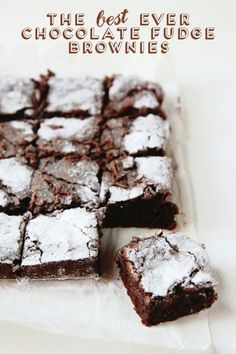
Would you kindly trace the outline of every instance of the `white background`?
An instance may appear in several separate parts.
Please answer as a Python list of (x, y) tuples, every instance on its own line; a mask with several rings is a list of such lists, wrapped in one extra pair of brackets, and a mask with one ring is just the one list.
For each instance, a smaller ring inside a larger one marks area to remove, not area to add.
[[(80, 0), (48, 1), (43, 0), (39, 2), (27, 1), (0, 0), (0, 74), (16, 72), (33, 75), (49, 67), (63, 74), (65, 68), (67, 73), (73, 74), (78, 57), (68, 55), (63, 44), (58, 42), (50, 43), (24, 43), (19, 36), (20, 30), (26, 26), (44, 25), (46, 21), (44, 16), (48, 12), (85, 12), (93, 17), (103, 7), (109, 14), (115, 14), (127, 7), (133, 16), (140, 12), (189, 12), (192, 16), (192, 24), (198, 26), (216, 26), (216, 39), (210, 42), (198, 41), (188, 41), (172, 43), (170, 53), (174, 58), (182, 102), (183, 114), (188, 123), (187, 130), (189, 139), (187, 149), (189, 170), (191, 175), (192, 187), (195, 201), (196, 221), (200, 237), (207, 247), (219, 281), (221, 285), (220, 298), (210, 313), (210, 326), (214, 345), (218, 353), (236, 353), (235, 329), (236, 325), (235, 315), (236, 311), (235, 289), (236, 269), (236, 219), (235, 215), (236, 193), (236, 166), (235, 162), (236, 144), (236, 42), (234, 37), (236, 4), (234, 0), (215, 0), (195, 1), (191, 0), (133, 1), (121, 1), (117, 2), (88, 0), (86, 4)], [(58, 353), (110, 353), (111, 349), (115, 353), (157, 353), (157, 349), (124, 344), (83, 340), (45, 333), (11, 324), (0, 323), (0, 353), (28, 354), (57, 352)], [(97, 72), (97, 66), (101, 74), (119, 70), (120, 66), (129, 73), (138, 65), (142, 76), (149, 77), (158, 60), (157, 56), (149, 55), (125, 56), (127, 57), (114, 56), (112, 66), (107, 65), (106, 56), (84, 56), (84, 60), (91, 62), (91, 75)], [(53, 45), (56, 56), (47, 56)], [(78, 67), (78, 73), (83, 71)]]

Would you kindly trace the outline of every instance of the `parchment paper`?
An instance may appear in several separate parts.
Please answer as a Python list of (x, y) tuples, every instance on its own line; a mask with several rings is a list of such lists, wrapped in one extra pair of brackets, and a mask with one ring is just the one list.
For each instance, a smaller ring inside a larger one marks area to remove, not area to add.
[[(98, 281), (89, 280), (69, 281), (36, 281), (28, 282), (0, 281), (0, 319), (19, 323), (46, 331), (66, 334), (79, 337), (96, 338), (154, 345), (160, 348), (168, 348), (178, 350), (193, 350), (202, 352), (213, 353), (211, 345), (211, 337), (208, 324), (208, 315), (207, 311), (171, 322), (148, 328), (142, 325), (122, 284), (118, 277), (117, 267), (114, 263), (114, 257), (116, 250), (129, 241), (132, 236), (150, 236), (157, 230), (129, 228), (131, 229), (122, 229), (104, 230), (102, 241), (102, 269), (105, 277)], [(164, 106), (171, 124), (171, 144), (169, 150), (178, 167), (176, 172), (175, 185), (175, 196), (181, 212), (178, 218), (179, 229), (189, 234), (192, 238), (197, 239), (197, 234), (194, 222), (194, 205), (191, 195), (191, 187), (185, 162), (185, 144), (187, 137), (185, 122), (181, 121), (179, 94), (172, 63), (165, 59), (165, 61), (159, 62), (152, 79), (161, 83), (165, 89), (166, 95)], [(112, 71), (119, 72), (117, 68)], [(84, 60), (82, 64), (86, 67)]]

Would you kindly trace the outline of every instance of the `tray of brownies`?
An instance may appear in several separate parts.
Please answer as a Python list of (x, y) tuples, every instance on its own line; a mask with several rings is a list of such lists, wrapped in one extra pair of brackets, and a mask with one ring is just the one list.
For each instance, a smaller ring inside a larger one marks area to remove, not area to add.
[[(136, 77), (128, 77), (116, 74), (102, 79), (90, 78), (62, 78), (50, 71), (36, 79), (3, 76), (0, 81), (0, 277), (3, 281), (17, 284), (17, 290), (26, 283), (41, 283), (44, 279), (43, 289), (50, 288), (59, 281), (72, 280), (73, 286), (86, 288), (86, 284), (92, 284), (99, 292), (99, 284), (116, 283), (123, 284), (115, 290), (123, 292), (125, 288), (134, 308), (144, 325), (151, 326), (201, 311), (211, 306), (217, 298), (216, 283), (211, 273), (208, 256), (204, 246), (193, 240), (191, 234), (186, 233), (186, 207), (181, 200), (180, 193), (186, 186), (179, 186), (181, 171), (176, 155), (179, 149), (176, 142), (181, 136), (173, 137), (174, 126), (165, 107), (165, 93), (159, 84)], [(120, 234), (128, 228), (136, 228), (135, 233), (119, 240)], [(178, 117), (178, 106), (175, 113)]]

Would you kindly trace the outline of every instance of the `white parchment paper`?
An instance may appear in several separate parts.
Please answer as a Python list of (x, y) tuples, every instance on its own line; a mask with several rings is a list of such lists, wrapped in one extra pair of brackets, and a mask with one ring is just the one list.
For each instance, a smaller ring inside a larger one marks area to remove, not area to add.
[[(118, 277), (118, 272), (114, 260), (114, 255), (119, 248), (130, 240), (133, 235), (141, 237), (153, 234), (157, 230), (131, 229), (122, 229), (104, 230), (102, 241), (102, 270), (104, 275), (102, 279), (98, 281), (89, 280), (67, 281), (36, 281), (28, 282), (0, 281), (0, 319), (19, 323), (46, 331), (88, 338), (96, 338), (154, 345), (160, 348), (168, 348), (178, 350), (193, 350), (201, 352), (214, 353), (211, 344), (211, 337), (208, 324), (208, 315), (207, 311), (180, 319), (176, 321), (159, 325), (155, 327), (148, 328), (142, 325), (122, 284)], [(151, 78), (161, 83), (165, 89), (166, 95), (164, 106), (171, 124), (171, 142), (169, 150), (178, 167), (176, 172), (175, 185), (175, 197), (181, 212), (178, 218), (178, 228), (182, 231), (188, 233), (190, 237), (197, 239), (197, 234), (194, 223), (194, 205), (191, 195), (191, 187), (185, 162), (185, 142), (187, 138), (185, 123), (181, 120), (179, 95), (172, 63), (168, 59), (159, 63)], [(128, 72), (121, 70), (113, 69), (114, 72)], [(81, 63), (86, 67), (85, 62)]]

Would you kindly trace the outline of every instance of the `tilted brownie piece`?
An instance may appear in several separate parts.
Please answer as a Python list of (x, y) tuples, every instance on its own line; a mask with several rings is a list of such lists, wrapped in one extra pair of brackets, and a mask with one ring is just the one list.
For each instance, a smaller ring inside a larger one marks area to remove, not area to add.
[(100, 197), (103, 204), (107, 204), (107, 212), (103, 227), (152, 227), (172, 229), (176, 226), (175, 216), (178, 212), (178, 208), (174, 203), (170, 201), (172, 194), (172, 187), (173, 173), (170, 159), (166, 157), (138, 157), (134, 158), (130, 157), (113, 161), (107, 165), (107, 170), (103, 173), (101, 185), (101, 190)]
[(19, 212), (23, 213), (27, 208), (30, 201), (31, 194), (30, 189), (31, 181), (33, 173), (33, 169), (28, 165), (25, 159), (20, 158), (10, 157), (12, 158), (0, 159), (0, 211), (4, 211), (10, 213), (14, 213)]
[(142, 318), (142, 323), (148, 326), (155, 325), (162, 322), (171, 321), (183, 316), (198, 312), (211, 306), (217, 298), (217, 294), (214, 288), (216, 284), (210, 273), (209, 259), (202, 245), (179, 233), (172, 233), (164, 235), (161, 233), (151, 237), (143, 239), (134, 237), (131, 242), (120, 250), (117, 255), (117, 262), (120, 269), (120, 274), (124, 284), (138, 314)]
[(2, 122), (0, 124), (0, 159), (4, 158), (15, 157), (25, 157), (29, 161), (30, 165), (35, 166), (37, 165), (37, 157), (36, 150), (34, 146), (34, 143), (37, 137), (35, 132), (36, 130), (36, 123), (31, 120), (12, 120), (14, 121)]
[(25, 227), (26, 220), (25, 216), (16, 216), (12, 215), (10, 216), (4, 213), (0, 213), (0, 279), (8, 278), (7, 279), (15, 278), (19, 267), (23, 242), (24, 231)]
[(46, 105), (44, 115), (48, 117), (59, 116), (85, 117), (86, 116), (98, 115), (102, 113), (102, 108), (104, 97), (103, 80), (88, 77), (86, 78), (61, 78), (53, 76), (48, 78), (48, 94), (46, 100)]
[(32, 192), (32, 197), (30, 209), (33, 213), (47, 213), (59, 209), (63, 209), (78, 206), (90, 209), (99, 207), (99, 196), (100, 186), (98, 178), (99, 172), (99, 166), (95, 161), (84, 159), (73, 159), (68, 157), (57, 159), (52, 157), (50, 158), (41, 159), (39, 169), (34, 172), (31, 188)]
[(155, 83), (146, 81), (141, 79), (137, 77), (127, 77), (120, 75), (115, 75), (112, 77), (106, 78), (105, 83), (107, 86), (108, 93), (107, 104), (105, 108), (105, 116), (113, 118), (126, 115), (133, 116), (146, 115), (149, 113), (156, 113), (160, 115), (164, 118), (166, 117), (161, 109), (161, 104), (163, 100), (164, 95), (161, 86)]
[(59, 278), (63, 279), (68, 278), (91, 277), (98, 277), (99, 231), (97, 216), (95, 212), (89, 212), (84, 208), (75, 208), (67, 210), (49, 215), (40, 215), (35, 218), (30, 220), (26, 228), (26, 231), (21, 264), (21, 276), (32, 278)]
[(13, 117), (21, 118), (27, 115), (31, 115), (33, 113), (29, 111), (34, 108), (34, 102), (33, 104), (34, 96), (34, 86), (33, 82), (29, 79), (23, 78), (18, 78), (9, 76), (5, 76), (0, 78), (0, 120), (6, 120)]
[(38, 132), (38, 137), (37, 144), (40, 157), (55, 156), (62, 156), (71, 155), (82, 156), (86, 155), (92, 157), (98, 157), (100, 151), (98, 141), (100, 131), (101, 117), (97, 117), (93, 116), (85, 119), (73, 118), (55, 117), (43, 120), (40, 125)]
[(147, 117), (140, 116), (134, 119), (127, 117), (116, 118), (107, 120), (103, 129), (101, 136), (101, 145), (107, 160), (110, 160), (123, 155), (128, 154), (126, 155), (139, 156), (164, 155), (169, 135), (169, 123), (158, 116), (150, 113)]

